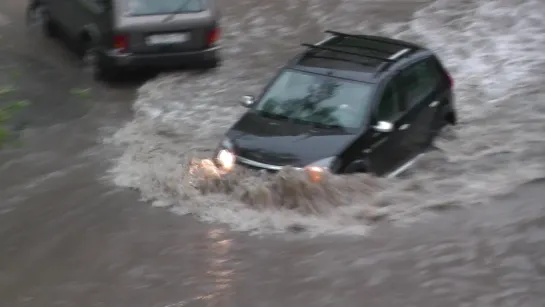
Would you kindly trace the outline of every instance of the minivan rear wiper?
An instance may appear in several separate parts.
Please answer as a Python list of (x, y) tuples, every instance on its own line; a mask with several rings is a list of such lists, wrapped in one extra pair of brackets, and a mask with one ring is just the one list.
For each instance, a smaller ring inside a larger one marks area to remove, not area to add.
[(182, 3), (172, 14), (171, 14), (165, 17), (162, 22), (166, 22), (170, 20), (180, 13), (187, 5), (191, 0), (187, 0), (183, 2)]

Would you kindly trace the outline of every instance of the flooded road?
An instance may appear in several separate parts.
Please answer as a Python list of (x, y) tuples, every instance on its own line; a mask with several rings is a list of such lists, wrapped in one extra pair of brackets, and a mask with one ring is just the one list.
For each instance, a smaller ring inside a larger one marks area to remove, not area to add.
[[(473, 64), (487, 59), (463, 55), (472, 66), (457, 65), (455, 52), (446, 54), (457, 74), (464, 73), (469, 79), (458, 78), (463, 96), (471, 86), (482, 90), (482, 77), (496, 68), (505, 73), (494, 81), (511, 91), (520, 108), (512, 112), (505, 111), (509, 105), (500, 101), (493, 108), (481, 100), (474, 100), (474, 109), (462, 99), (459, 103), (465, 118), (457, 140), (478, 132), (484, 142), (453, 141), (462, 151), (451, 150), (447, 141), (443, 146), (459, 164), (481, 155), (495, 163), (486, 164), (477, 158), (466, 164), (468, 173), (451, 165), (432, 174), (433, 160), (422, 166), (420, 181), (424, 188), (415, 192), (435, 200), (442, 196), (457, 201), (454, 206), (434, 206), (411, 194), (400, 199), (422, 202), (412, 211), (401, 205), (390, 215), (406, 221), (414, 217), (415, 223), (397, 223), (395, 218), (359, 228), (341, 228), (348, 214), (336, 221), (330, 217), (305, 217), (273, 208), (261, 213), (229, 202), (213, 203), (210, 194), (174, 205), (180, 195), (162, 193), (177, 175), (181, 147), (215, 144), (221, 127), (229, 124), (239, 111), (232, 107), (239, 95), (258, 90), (261, 81), (271, 75), (268, 71), (297, 48), (299, 37), (320, 38), (318, 30), (330, 24), (345, 28), (367, 12), (369, 31), (391, 22), (425, 18), (411, 15), (427, 3), (386, 5), (379, 3), (358, 4), (346, 1), (335, 10), (324, 1), (283, 1), (258, 8), (255, 1), (225, 1), (226, 32), (227, 56), (232, 58), (215, 75), (181, 72), (150, 81), (134, 94), (138, 81), (109, 89), (93, 83), (81, 72), (76, 57), (53, 41), (42, 40), (24, 29), (22, 2), (0, 3), (0, 85), (16, 87), (9, 99), (29, 99), (34, 105), (17, 119), (18, 125), (25, 125), (22, 147), (3, 151), (0, 155), (0, 306), (174, 307), (179, 306), (411, 306), (428, 307), (493, 306), (542, 307), (545, 300), (545, 212), (542, 181), (531, 179), (540, 177), (543, 166), (543, 144), (531, 133), (543, 131), (540, 106), (526, 102), (540, 91), (527, 72), (513, 68), (531, 64), (538, 73), (542, 63), (524, 61), (497, 66)], [(497, 188), (530, 181), (510, 195), (486, 203), (476, 195), (497, 183)], [(460, 26), (449, 19), (472, 23), (453, 7), (428, 8), (428, 12), (447, 17), (425, 20)], [(499, 0), (477, 10), (483, 19), (495, 17), (488, 13), (513, 4)], [(182, 110), (197, 115), (202, 126), (190, 140), (183, 132), (195, 127)], [(281, 230), (296, 222), (316, 232), (285, 235)], [(497, 30), (511, 35), (523, 27), (503, 18), (510, 30)], [(251, 43), (262, 42), (267, 33), (282, 33), (265, 46)], [(500, 100), (506, 92), (498, 90), (481, 95)], [(138, 200), (142, 197), (171, 209), (155, 208)], [(263, 236), (252, 236), (231, 229), (236, 228), (261, 232)], [(310, 237), (330, 229), (344, 235)], [(511, 46), (505, 36), (498, 34), (498, 45)], [(489, 24), (483, 21), (471, 27), (483, 32)], [(403, 32), (403, 25), (394, 25), (383, 31)], [(139, 190), (116, 187), (108, 175), (113, 166), (114, 183)], [(450, 32), (442, 33), (453, 42), (461, 37)], [(512, 49), (519, 57), (534, 50)], [(529, 13), (534, 7), (519, 6), (520, 13)], [(515, 139), (509, 129), (527, 133)], [(333, 18), (354, 9), (350, 18)], [(536, 27), (539, 23), (528, 15), (527, 22)], [(445, 42), (431, 39), (427, 36), (434, 47)], [(301, 22), (298, 16), (304, 12), (310, 17)], [(250, 12), (240, 9), (250, 5), (257, 8)], [(505, 155), (484, 155), (483, 147), (493, 153)], [(240, 54), (253, 55), (242, 63)], [(472, 9), (471, 3), (452, 1)], [(501, 49), (491, 57), (501, 60)], [(488, 175), (496, 180), (477, 180)], [(287, 42), (286, 49), (273, 46)], [(423, 23), (412, 23), (417, 31)], [(231, 89), (235, 80), (240, 88)], [(429, 185), (435, 179), (440, 185)]]
[[(365, 235), (379, 216), (401, 226), (434, 217), (438, 211), (462, 209), (489, 202), (491, 198), (510, 192), (519, 185), (545, 176), (545, 142), (541, 135), (545, 128), (545, 110), (540, 101), (544, 101), (545, 59), (542, 50), (545, 45), (545, 23), (539, 14), (544, 8), (543, 2), (527, 1), (516, 7), (508, 0), (481, 1), (442, 0), (426, 3), (392, 1), (390, 5), (363, 1), (347, 0), (334, 4), (327, 0), (287, 1), (264, 5), (252, 0), (243, 3), (254, 8), (251, 12), (241, 14), (236, 4), (225, 4), (223, 52), (227, 59), (221, 69), (206, 73), (184, 72), (166, 75), (148, 82), (140, 88), (133, 108), (135, 117), (110, 139), (124, 151), (111, 170), (115, 184), (140, 191), (141, 196), (156, 206), (167, 207), (178, 214), (191, 214), (204, 221), (225, 223), (234, 229), (259, 233), (285, 233), (286, 229), (303, 228), (312, 235), (332, 234)], [(455, 129), (446, 131), (435, 144), (440, 150), (428, 154), (403, 178), (384, 180), (357, 175), (338, 176), (323, 184), (311, 185), (298, 172), (264, 176), (236, 171), (214, 182), (189, 175), (195, 167), (193, 161), (211, 157), (227, 129), (245, 111), (236, 103), (243, 94), (256, 95), (278, 67), (300, 50), (302, 41), (317, 41), (323, 38), (321, 30), (329, 29), (385, 34), (419, 42), (434, 49), (453, 75), (455, 96), (460, 122)]]

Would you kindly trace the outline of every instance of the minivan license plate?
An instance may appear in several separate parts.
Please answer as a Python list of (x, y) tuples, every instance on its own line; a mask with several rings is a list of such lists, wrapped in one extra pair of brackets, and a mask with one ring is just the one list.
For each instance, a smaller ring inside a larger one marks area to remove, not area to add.
[(172, 34), (165, 34), (151, 35), (147, 37), (146, 41), (148, 45), (169, 44), (178, 43), (182, 43), (186, 42), (189, 38), (189, 35), (186, 33), (174, 33)]

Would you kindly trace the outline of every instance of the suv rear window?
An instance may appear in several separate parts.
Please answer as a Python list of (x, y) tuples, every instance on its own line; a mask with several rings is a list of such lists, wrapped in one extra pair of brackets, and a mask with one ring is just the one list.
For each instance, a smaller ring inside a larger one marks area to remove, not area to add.
[(201, 12), (205, 10), (204, 0), (126, 0), (126, 14), (130, 16), (159, 15), (183, 13), (192, 13)]

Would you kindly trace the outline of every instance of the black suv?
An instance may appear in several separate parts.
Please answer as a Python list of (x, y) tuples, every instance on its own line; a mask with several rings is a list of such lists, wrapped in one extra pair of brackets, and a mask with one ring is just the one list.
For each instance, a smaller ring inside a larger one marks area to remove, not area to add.
[(388, 38), (365, 35), (355, 35), (326, 30), (328, 38), (316, 44), (303, 44), (307, 49), (289, 62), (267, 86), (259, 97), (244, 96), (241, 103), (250, 109), (227, 132), (215, 155), (215, 160), (219, 167), (229, 170), (237, 165), (253, 168), (275, 171), (287, 166), (321, 172), (325, 170), (335, 173), (369, 172), (379, 175), (395, 176), (410, 166), (418, 156), (428, 149), (441, 128), (448, 124), (456, 125), (457, 117), (453, 102), (453, 80), (433, 52), (415, 44)]

